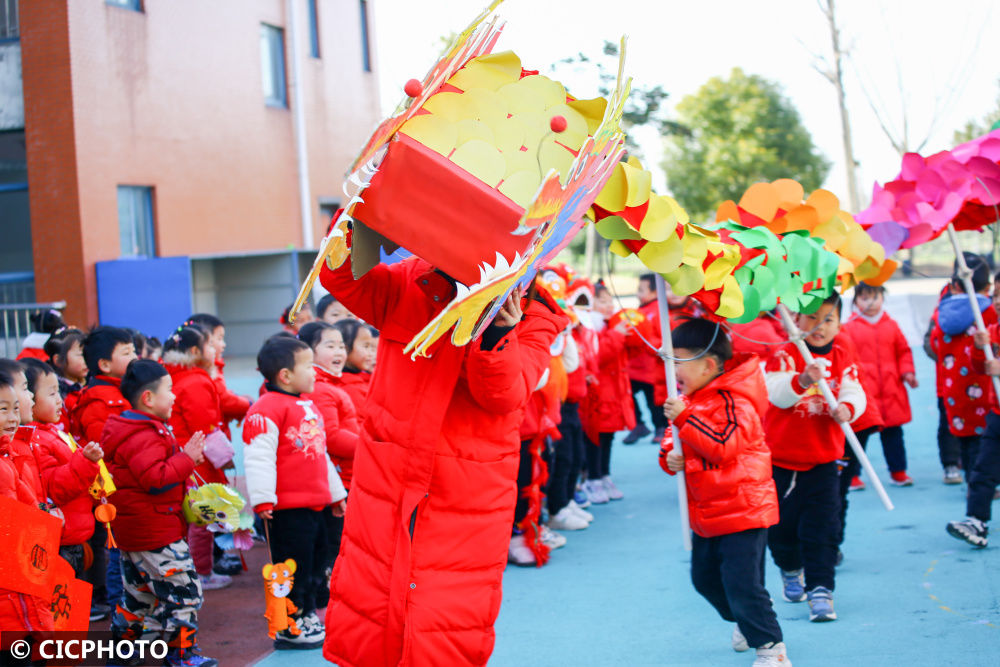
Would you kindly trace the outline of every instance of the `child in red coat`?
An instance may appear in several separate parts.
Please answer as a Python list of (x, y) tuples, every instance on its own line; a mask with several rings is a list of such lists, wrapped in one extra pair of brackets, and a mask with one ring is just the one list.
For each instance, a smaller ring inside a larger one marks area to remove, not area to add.
[[(310, 346), (314, 353), (315, 381), (314, 390), (305, 396), (312, 400), (323, 419), (326, 435), (326, 449), (337, 469), (345, 489), (349, 491), (352, 473), (352, 465), (360, 431), (356, 410), (349, 396), (337, 384), (348, 356), (340, 330), (325, 321), (313, 321), (300, 328), (298, 338)], [(340, 548), (344, 518), (330, 512), (323, 512), (326, 530), (327, 552), (324, 561), (324, 580), (329, 581)], [(329, 587), (323, 586), (317, 593), (317, 608), (326, 608), (329, 598)]]
[(137, 358), (132, 335), (125, 329), (101, 326), (89, 332), (83, 342), (83, 353), (89, 374), (89, 380), (70, 416), (71, 432), (80, 442), (99, 442), (106, 421), (111, 416), (127, 410), (127, 403), (118, 388), (130, 362)]
[(349, 395), (360, 418), (364, 416), (364, 407), (367, 400), (376, 359), (379, 332), (373, 327), (355, 319), (344, 319), (333, 325), (341, 332), (347, 354), (342, 374), (334, 382)]
[(733, 358), (732, 345), (718, 324), (697, 318), (678, 325), (672, 335), (677, 364), (677, 379), (684, 398), (666, 399), (663, 413), (678, 429), (678, 447), (667, 437), (660, 455), (660, 464), (670, 474), (685, 470), (692, 535), (692, 580), (697, 591), (709, 601), (726, 621), (738, 623), (733, 632), (732, 647), (738, 651), (756, 648), (758, 658), (754, 664), (789, 664), (780, 626), (763, 583), (763, 564), (768, 528), (778, 522), (778, 501), (771, 473), (771, 460), (759, 414), (767, 409), (767, 393), (759, 360), (754, 354)]
[(610, 463), (613, 438), (618, 431), (636, 428), (636, 423), (632, 393), (628, 373), (628, 358), (625, 350), (627, 326), (623, 318), (613, 325), (608, 323), (614, 314), (614, 305), (609, 291), (604, 285), (598, 285), (595, 290), (595, 310), (605, 318), (604, 328), (598, 333), (598, 373), (596, 382), (589, 387), (588, 406), (585, 412), (584, 430), (588, 439), (587, 456), (588, 479), (583, 488), (591, 502), (598, 504), (623, 498), (623, 494), (614, 484), (610, 475)]
[[(902, 426), (911, 421), (911, 411), (905, 384), (915, 389), (918, 385), (911, 350), (899, 326), (884, 310), (885, 287), (872, 286), (862, 282), (856, 287), (853, 301), (854, 313), (842, 330), (853, 341), (856, 350), (866, 351), (859, 358), (865, 377), (871, 381), (869, 396), (871, 402), (877, 404), (883, 425), (880, 434), (883, 450), (890, 472), (891, 482), (898, 486), (909, 486), (914, 483), (906, 471), (907, 465)], [(871, 431), (863, 431), (858, 434), (861, 445), (865, 446)]]
[(224, 355), (226, 347), (225, 334), (225, 326), (222, 320), (215, 316), (207, 313), (199, 313), (191, 316), (186, 322), (200, 326), (209, 333), (209, 339), (216, 352), (214, 364), (209, 373), (218, 391), (223, 418), (222, 423), (222, 429), (227, 437), (231, 437), (230, 422), (235, 421), (242, 421), (251, 404), (250, 399), (244, 396), (237, 395), (227, 388), (224, 373), (225, 364)]
[(197, 613), (202, 603), (202, 589), (186, 542), (187, 526), (181, 509), (187, 480), (203, 457), (204, 435), (195, 433), (181, 449), (168, 426), (174, 401), (171, 377), (159, 363), (149, 360), (137, 360), (130, 364), (120, 386), (132, 409), (109, 418), (101, 441), (117, 490), (115, 495), (117, 514), (113, 522), (113, 529), (120, 548), (123, 594), (112, 616), (112, 632), (117, 638), (133, 641), (150, 632), (160, 632), (170, 647), (165, 663), (169, 666), (216, 667), (218, 661), (200, 655), (197, 645)]
[(48, 362), (58, 376), (59, 388), (63, 401), (62, 415), (59, 422), (67, 433), (71, 431), (70, 416), (78, 403), (83, 387), (86, 382), (88, 371), (83, 352), (84, 333), (77, 329), (64, 328), (53, 334), (46, 343), (45, 350), (48, 355)]
[[(170, 418), (170, 425), (177, 440), (183, 446), (196, 432), (207, 434), (223, 428), (223, 417), (220, 399), (217, 388), (209, 373), (214, 367), (216, 352), (207, 332), (198, 325), (183, 325), (165, 341), (162, 363), (171, 376), (176, 398)], [(226, 587), (232, 583), (231, 576), (213, 572), (214, 537), (207, 527), (193, 524), (189, 526), (188, 545), (204, 590), (212, 590)], [(228, 483), (225, 472), (206, 459), (196, 469), (197, 475), (206, 483)]]
[[(36, 490), (40, 484), (30, 477), (34, 468), (19, 465), (21, 457), (11, 446), (21, 420), (19, 395), (16, 386), (18, 381), (8, 372), (0, 367), (0, 496), (12, 499), (37, 509), (41, 500)], [(48, 600), (7, 589), (0, 581), (0, 632), (5, 633), (5, 639), (13, 639), (35, 630), (53, 631), (53, 617)], [(0, 653), (0, 662), (6, 658), (6, 653)]]
[[(805, 342), (815, 359), (808, 366), (792, 343), (778, 351), (766, 367), (766, 381), (770, 403), (764, 422), (767, 443), (771, 450), (774, 478), (779, 498), (780, 522), (769, 530), (768, 543), (772, 555), (782, 574), (785, 599), (790, 602), (809, 601), (811, 622), (836, 620), (832, 595), (835, 583), (835, 567), (841, 530), (838, 461), (844, 454), (845, 437), (841, 424), (854, 421), (866, 411), (867, 399), (859, 379), (858, 362), (852, 347), (839, 335), (841, 298), (835, 293), (826, 299), (815, 313), (798, 315), (798, 328), (806, 333)], [(828, 407), (817, 384), (825, 376), (838, 403), (834, 410)]]
[(291, 617), (301, 632), (296, 635), (287, 630), (279, 631), (274, 641), (275, 649), (303, 649), (321, 647), (326, 633), (316, 611), (317, 590), (328, 583), (323, 579), (326, 545), (324, 511), (344, 515), (346, 492), (327, 454), (327, 438), (322, 417), (308, 396), (315, 388), (315, 370), (312, 351), (307, 344), (295, 338), (278, 335), (267, 340), (258, 355), (257, 365), (267, 384), (267, 391), (249, 410), (243, 432), (247, 488), (254, 511), (267, 521), (271, 558), (275, 563), (291, 558), (296, 561), (296, 581), (289, 598), (296, 607)]
[(94, 533), (93, 499), (89, 490), (99, 472), (98, 462), (104, 454), (99, 444), (92, 442), (81, 448), (77, 447), (71, 436), (61, 431), (58, 424), (63, 408), (56, 374), (49, 365), (35, 359), (27, 359), (23, 362), (29, 389), (34, 396), (33, 419), (22, 431), (26, 433), (40, 473), (44, 493), (63, 512), (64, 522), (60, 543), (60, 555), (70, 563), (79, 577), (84, 571), (84, 545)]

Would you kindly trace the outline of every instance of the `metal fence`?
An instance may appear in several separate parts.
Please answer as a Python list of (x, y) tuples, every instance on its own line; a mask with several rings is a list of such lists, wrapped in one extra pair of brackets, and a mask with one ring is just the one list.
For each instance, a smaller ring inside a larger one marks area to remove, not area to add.
[(44, 310), (63, 310), (67, 306), (65, 301), (49, 303), (22, 303), (0, 304), (0, 348), (3, 352), (1, 356), (8, 358), (15, 358), (20, 351), (23, 339), (32, 331), (30, 320), (32, 315)]

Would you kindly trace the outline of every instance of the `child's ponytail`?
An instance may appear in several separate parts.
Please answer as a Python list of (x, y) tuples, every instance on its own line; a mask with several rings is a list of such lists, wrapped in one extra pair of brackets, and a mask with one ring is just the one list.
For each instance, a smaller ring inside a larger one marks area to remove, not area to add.
[(196, 362), (195, 356), (191, 354), (191, 349), (196, 348), (200, 352), (208, 341), (208, 336), (201, 327), (188, 323), (184, 323), (164, 341), (162, 360), (164, 364), (187, 366), (193, 366)]

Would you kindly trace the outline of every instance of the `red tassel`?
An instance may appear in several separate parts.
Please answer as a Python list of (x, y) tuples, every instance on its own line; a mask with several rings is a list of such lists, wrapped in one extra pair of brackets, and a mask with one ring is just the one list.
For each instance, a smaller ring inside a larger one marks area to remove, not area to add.
[(536, 558), (536, 567), (540, 567), (549, 561), (551, 549), (541, 541), (541, 529), (539, 525), (543, 495), (540, 489), (548, 479), (548, 471), (547, 466), (542, 456), (542, 452), (545, 445), (545, 434), (539, 434), (533, 440), (530, 447), (530, 451), (532, 462), (532, 481), (522, 492), (522, 496), (528, 499), (528, 510), (525, 517), (518, 526), (523, 532), (528, 547)]

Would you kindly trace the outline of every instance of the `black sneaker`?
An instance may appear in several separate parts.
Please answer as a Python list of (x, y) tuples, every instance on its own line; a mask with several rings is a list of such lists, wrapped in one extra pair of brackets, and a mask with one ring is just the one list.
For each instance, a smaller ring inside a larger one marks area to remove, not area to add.
[(652, 432), (641, 422), (623, 439), (623, 444), (634, 444), (639, 440), (647, 436)]
[(652, 444), (659, 446), (663, 440), (665, 435), (665, 427), (661, 427), (656, 429), (651, 445)]
[(973, 517), (968, 517), (966, 520), (949, 522), (946, 529), (951, 536), (964, 541), (977, 548), (986, 548), (988, 540), (988, 528), (985, 523)]
[(98, 603), (92, 603), (89, 619), (92, 622), (102, 620), (110, 617), (112, 610), (109, 605)]
[(227, 555), (216, 561), (212, 569), (216, 574), (232, 576), (243, 573), (243, 568), (241, 560), (237, 557)]

